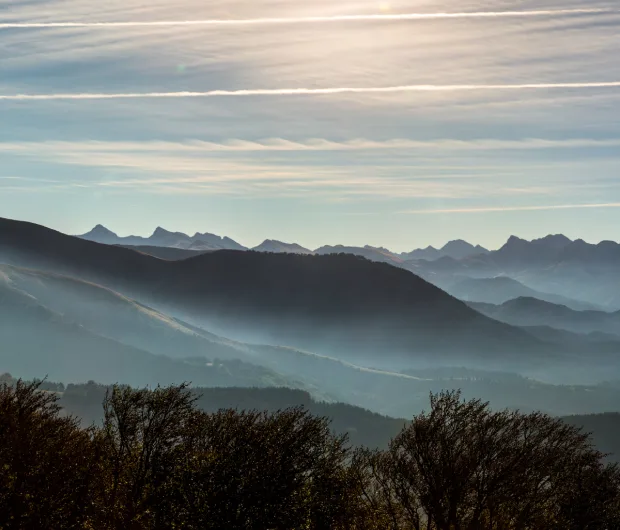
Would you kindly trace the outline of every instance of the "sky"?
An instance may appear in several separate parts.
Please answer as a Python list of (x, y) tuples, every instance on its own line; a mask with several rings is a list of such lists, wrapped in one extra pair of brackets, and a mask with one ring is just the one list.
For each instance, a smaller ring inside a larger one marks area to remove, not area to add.
[(121, 235), (149, 235), (158, 225), (174, 231), (217, 233), (252, 247), (268, 237), (313, 248), (326, 244), (373, 245), (403, 251), (460, 238), (496, 249), (512, 234), (529, 239), (557, 232), (592, 242), (620, 239), (620, 7), (617, 0), (341, 0), (166, 0), (0, 0), (0, 216), (31, 221), (77, 235), (100, 223)]

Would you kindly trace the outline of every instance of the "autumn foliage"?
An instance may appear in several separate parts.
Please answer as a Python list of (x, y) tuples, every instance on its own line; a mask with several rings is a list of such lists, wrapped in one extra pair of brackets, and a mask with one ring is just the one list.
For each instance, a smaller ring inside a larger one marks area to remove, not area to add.
[(620, 529), (620, 474), (615, 466), (604, 464), (603, 455), (592, 447), (587, 434), (541, 413), (496, 412), (480, 401), (463, 401), (457, 392), (432, 395), (430, 411), (417, 416), (383, 452), (350, 448), (345, 437), (333, 435), (328, 421), (297, 407), (270, 414), (253, 411), (222, 410), (211, 415), (195, 407), (196, 396), (185, 386), (138, 390), (117, 386), (105, 397), (103, 425), (83, 429), (75, 418), (65, 416), (57, 403), (57, 394), (20, 381), (0, 387), (0, 529), (215, 529), (280, 530), (343, 529), (443, 530)]

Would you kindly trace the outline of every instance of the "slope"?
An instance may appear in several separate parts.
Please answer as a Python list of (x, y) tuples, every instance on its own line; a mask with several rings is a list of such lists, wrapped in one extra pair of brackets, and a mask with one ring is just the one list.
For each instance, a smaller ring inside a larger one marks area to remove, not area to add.
[(211, 252), (213, 250), (199, 250), (185, 249), (173, 247), (149, 246), (145, 246), (119, 245), (125, 248), (166, 260), (172, 261), (185, 259), (199, 255), (207, 252)]
[(498, 364), (508, 361), (523, 363), (559, 360), (562, 354), (522, 331), (483, 316), (434, 286), (405, 270), (350, 255), (307, 256), (248, 252), (220, 251), (181, 261), (164, 261), (120, 247), (102, 245), (68, 236), (33, 224), (2, 220), (0, 224), (0, 258), (15, 264), (64, 272), (109, 286), (151, 305), (156, 303), (209, 324), (217, 332), (224, 331), (247, 341), (281, 344), (346, 358), (364, 358), (376, 361), (428, 359), (434, 362), (471, 359)]
[(587, 334), (596, 332), (620, 335), (620, 312), (611, 313), (591, 310), (576, 311), (563, 305), (555, 304), (531, 297), (522, 297), (505, 302), (500, 305), (477, 303), (469, 303), (470, 307), (494, 319), (516, 326), (533, 326), (542, 325), (573, 332)]
[(532, 298), (554, 304), (563, 305), (578, 311), (594, 308), (592, 304), (567, 298), (557, 295), (534, 290), (511, 278), (504, 276), (475, 279), (471, 278), (462, 280), (446, 288), (448, 292), (459, 299), (469, 302), (479, 302), (493, 304), (501, 304), (519, 298)]
[(312, 251), (295, 243), (286, 243), (274, 240), (266, 240), (259, 245), (251, 249), (258, 252), (282, 253), (305, 254), (313, 254)]
[(0, 362), (3, 370), (24, 377), (43, 377), (47, 375), (52, 379), (68, 378), (78, 381), (84, 381), (94, 378), (110, 383), (117, 382), (141, 386), (192, 381), (197, 384), (216, 386), (264, 386), (286, 384), (286, 380), (270, 371), (259, 367), (230, 363), (223, 363), (198, 366), (149, 353), (145, 351), (96, 334), (59, 313), (50, 310), (38, 302), (35, 298), (16, 287), (2, 274), (0, 278), (0, 325), (1, 349)]
[(319, 248), (313, 252), (318, 255), (343, 254), (348, 254), (363, 257), (371, 261), (386, 263), (394, 265), (399, 265), (403, 263), (403, 259), (395, 254), (384, 248), (378, 248), (367, 245), (364, 247), (355, 247), (339, 245), (333, 246), (326, 245)]

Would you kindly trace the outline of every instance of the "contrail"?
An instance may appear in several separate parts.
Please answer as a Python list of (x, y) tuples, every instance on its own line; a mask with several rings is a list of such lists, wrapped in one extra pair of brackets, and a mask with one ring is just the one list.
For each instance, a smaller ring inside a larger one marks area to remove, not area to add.
[(559, 10), (501, 11), (497, 12), (460, 12), (384, 14), (323, 16), (280, 18), (228, 19), (186, 20), (168, 21), (128, 21), (94, 22), (10, 22), (0, 23), (0, 29), (57, 28), (78, 28), (82, 27), (101, 28), (176, 26), (213, 26), (299, 24), (366, 21), (395, 21), (418, 20), (451, 19), (537, 17), (582, 14), (595, 14), (615, 12), (609, 9), (561, 9)]
[(253, 89), (231, 90), (216, 90), (201, 92), (156, 92), (134, 93), (68, 93), (46, 94), (22, 94), (0, 95), (0, 101), (84, 100), (130, 99), (185, 98), (234, 97), (263, 96), (332, 95), (353, 93), (354, 94), (376, 94), (418, 92), (446, 92), (469, 91), (506, 90), (573, 89), (620, 88), (620, 80), (610, 82), (564, 83), (514, 84), (464, 85), (412, 85), (381, 87), (361, 87), (309, 88)]

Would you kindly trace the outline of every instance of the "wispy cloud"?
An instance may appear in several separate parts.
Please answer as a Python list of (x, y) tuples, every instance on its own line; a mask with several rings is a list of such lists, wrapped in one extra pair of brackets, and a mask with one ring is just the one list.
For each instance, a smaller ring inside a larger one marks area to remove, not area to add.
[(535, 211), (556, 210), (591, 209), (620, 208), (620, 202), (613, 202), (609, 203), (568, 204), (552, 205), (513, 206), (499, 206), (483, 207), (461, 208), (433, 209), (423, 209), (407, 210), (398, 212), (402, 214), (424, 215), (443, 214), (471, 214), (482, 213), (505, 212)]
[[(590, 208), (588, 218), (596, 217), (594, 205), (619, 201), (620, 126), (617, 119), (620, 93), (619, 8), (615, 0), (390, 0), (391, 11), (373, 13), (378, 3), (365, 0), (209, 0), (106, 0), (38, 0), (23, 2), (0, 0), (3, 6), (0, 54), (0, 142), (0, 172), (38, 180), (3, 179), (0, 183), (0, 208), (21, 218), (108, 218), (117, 204), (130, 204), (122, 222), (168, 222), (155, 216), (186, 217), (191, 225), (202, 214), (202, 222), (244, 224), (251, 215), (272, 234), (285, 224), (291, 230), (326, 232), (320, 217), (339, 201), (334, 213), (366, 210), (383, 213), (379, 222), (330, 224), (327, 230), (351, 241), (353, 232), (374, 233), (378, 242), (423, 232), (432, 239), (443, 223), (427, 223), (424, 232), (404, 227), (403, 216), (389, 214), (404, 210), (494, 207), (522, 205), (539, 209), (546, 205)], [(462, 236), (484, 224), (484, 217), (457, 213)], [(40, 189), (54, 193), (54, 201), (35, 201), (29, 196)], [(242, 203), (245, 214), (231, 213)], [(454, 231), (454, 223), (447, 222), (444, 231)], [(296, 212), (281, 222), (283, 212)], [(191, 197), (199, 195), (199, 209)]]
[(72, 100), (144, 99), (153, 99), (223, 97), (274, 96), (362, 94), (383, 94), (409, 92), (450, 92), (473, 91), (517, 90), (570, 89), (620, 88), (620, 81), (604, 82), (563, 83), (494, 84), (446, 85), (410, 85), (379, 87), (338, 87), (313, 89), (309, 88), (246, 89), (232, 90), (217, 90), (198, 92), (185, 91), (181, 92), (110, 93), (89, 93), (29, 94), (0, 95), (0, 100), (19, 101)]
[(295, 140), (283, 138), (268, 138), (259, 140), (230, 139), (219, 142), (214, 142), (199, 140), (190, 140), (179, 142), (164, 141), (124, 142), (82, 141), (68, 142), (54, 141), (32, 142), (0, 142), (0, 152), (43, 156), (77, 153), (119, 152), (152, 153), (175, 152), (196, 153), (241, 152), (285, 152), (362, 151), (401, 150), (440, 151), (444, 152), (457, 151), (485, 151), (599, 148), (620, 147), (620, 138), (584, 138), (562, 139), (528, 138), (511, 140), (495, 139), (453, 139), (419, 140), (400, 138), (381, 140), (362, 138), (340, 141), (323, 138), (312, 138), (304, 140)]
[(567, 9), (545, 10), (459, 12), (423, 13), (374, 14), (295, 17), (275, 17), (244, 19), (214, 19), (192, 20), (137, 21), (79, 22), (18, 22), (0, 23), (0, 29), (70, 28), (112, 28), (135, 27), (212, 26), (230, 26), (294, 24), (306, 24), (336, 22), (387, 21), (426, 20), (449, 19), (490, 18), (547, 17), (586, 14), (600, 14), (617, 12), (610, 9)]

